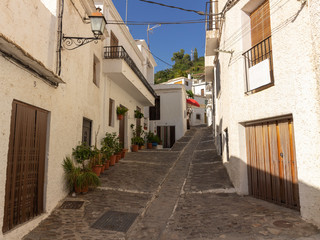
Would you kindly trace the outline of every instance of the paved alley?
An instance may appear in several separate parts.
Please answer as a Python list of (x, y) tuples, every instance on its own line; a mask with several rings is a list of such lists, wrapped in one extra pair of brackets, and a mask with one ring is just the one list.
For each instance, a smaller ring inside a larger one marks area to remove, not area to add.
[[(101, 177), (102, 185), (97, 189), (86, 194), (64, 199), (48, 218), (43, 221), (39, 226), (23, 238), (24, 240), (67, 239), (95, 240), (102, 239), (119, 240), (123, 239), (134, 240), (177, 240), (201, 240), (218, 239), (243, 240), (278, 239), (283, 240), (300, 239), (311, 240), (320, 239), (320, 232), (316, 227), (301, 220), (298, 212), (247, 196), (237, 196), (224, 167), (214, 148), (212, 133), (209, 128), (202, 127), (189, 130), (184, 137), (177, 142), (171, 150), (144, 150), (137, 153), (130, 153), (115, 166), (104, 172)], [(68, 206), (65, 201), (71, 201)]]

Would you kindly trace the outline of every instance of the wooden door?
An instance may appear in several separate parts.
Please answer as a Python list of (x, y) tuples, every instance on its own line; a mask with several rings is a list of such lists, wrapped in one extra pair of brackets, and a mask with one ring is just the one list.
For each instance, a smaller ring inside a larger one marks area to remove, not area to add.
[[(141, 118), (136, 118), (136, 128), (137, 136), (140, 136), (141, 134), (142, 129), (141, 126)], [(141, 108), (137, 107), (136, 106), (136, 110), (140, 112), (141, 112)]]
[(255, 197), (269, 201), (292, 208), (299, 209), (299, 199), (297, 171), (296, 166), (295, 151), (292, 119), (285, 119), (287, 120), (275, 121), (252, 125), (246, 127), (246, 136), (248, 167), (249, 193)]
[[(125, 139), (125, 125), (126, 113), (120, 121), (119, 119), (119, 140), (123, 147), (124, 147)], [(122, 107), (125, 107), (121, 105), (119, 105)]]
[(12, 111), (10, 135), (8, 156), (5, 201), (3, 225), (3, 233), (18, 225), (27, 221), (42, 213), (43, 209), (44, 176), (46, 149), (47, 125), (48, 112), (44, 110), (22, 103), (14, 101)]

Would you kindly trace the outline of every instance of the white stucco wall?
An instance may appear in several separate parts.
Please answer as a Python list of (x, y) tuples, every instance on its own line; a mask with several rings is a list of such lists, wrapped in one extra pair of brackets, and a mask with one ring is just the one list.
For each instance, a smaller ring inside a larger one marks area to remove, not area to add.
[[(230, 162), (226, 163), (229, 174), (238, 192), (242, 194), (247, 194), (247, 182), (245, 132), (242, 123), (250, 121), (290, 114), (293, 116), (300, 199), (302, 217), (320, 226), (320, 210), (318, 206), (320, 197), (320, 155), (319, 86), (319, 70), (315, 67), (319, 61), (319, 55), (314, 57), (316, 47), (319, 42), (312, 41), (312, 37), (319, 34), (319, 25), (314, 26), (310, 23), (315, 21), (319, 23), (319, 11), (319, 1), (309, 1), (314, 6), (303, 6), (300, 1), (270, 0), (270, 7), (272, 35), (272, 43), (274, 74), (274, 86), (250, 95), (245, 95), (244, 61), (241, 54), (250, 48), (250, 24), (247, 16), (241, 9), (250, 1), (242, 0), (227, 13), (225, 23), (222, 30), (220, 49), (229, 50), (234, 50), (233, 55), (225, 53), (219, 53), (221, 68), (221, 94), (216, 99), (216, 114), (215, 119), (217, 134), (222, 133), (228, 127), (229, 136)], [(223, 8), (225, 1), (221, 1), (219, 7)], [(223, 161), (226, 162), (225, 147)], [(310, 18), (317, 18), (311, 22)]]
[[(125, 147), (129, 147), (132, 134), (130, 128), (131, 123), (135, 124), (134, 111), (138, 105), (142, 110), (145, 105), (139, 99), (144, 98), (129, 93), (129, 91), (119, 86), (115, 80), (102, 73), (103, 55), (103, 41), (96, 44), (91, 43), (72, 51), (62, 50), (62, 62), (61, 77), (65, 83), (55, 88), (4, 58), (0, 56), (0, 96), (2, 100), (0, 108), (0, 121), (1, 125), (0, 144), (0, 229), (2, 229), (4, 209), (6, 173), (12, 105), (14, 99), (49, 111), (49, 120), (48, 149), (46, 161), (44, 208), (44, 213), (24, 224), (18, 226), (4, 235), (0, 231), (0, 239), (20, 239), (31, 230), (42, 220), (48, 216), (61, 199), (65, 197), (67, 193), (64, 180), (63, 170), (61, 166), (64, 157), (71, 154), (73, 149), (82, 139), (82, 127), (83, 117), (92, 120), (92, 144), (94, 144), (94, 136), (99, 128), (98, 139), (98, 145), (105, 132), (119, 132), (119, 122), (114, 111), (114, 123), (113, 127), (108, 127), (109, 103), (109, 97), (115, 101), (115, 106), (122, 104), (130, 110), (127, 114)], [(57, 16), (52, 14), (53, 9), (43, 5), (41, 0), (21, 1), (10, 0), (0, 3), (0, 23), (1, 33), (21, 47), (34, 58), (44, 63), (47, 68), (55, 72), (55, 61)], [(90, 25), (84, 24), (81, 18), (70, 1), (65, 1), (63, 24), (63, 33), (70, 36), (92, 36)], [(121, 30), (117, 37), (126, 44), (126, 48), (141, 69), (144, 57), (133, 40)], [(94, 55), (100, 63), (100, 80), (97, 87), (93, 82), (93, 61)], [(131, 89), (139, 87), (139, 91), (147, 91), (142, 85), (131, 85)], [(77, 1), (80, 13), (85, 13)], [(149, 100), (153, 100), (147, 92)]]
[(185, 133), (187, 129), (186, 122), (186, 94), (184, 85), (177, 84), (167, 85), (162, 84), (158, 84), (153, 86), (156, 92), (160, 97), (160, 120), (154, 121), (150, 121), (150, 129), (156, 130), (156, 126), (175, 126), (175, 141), (179, 140)]

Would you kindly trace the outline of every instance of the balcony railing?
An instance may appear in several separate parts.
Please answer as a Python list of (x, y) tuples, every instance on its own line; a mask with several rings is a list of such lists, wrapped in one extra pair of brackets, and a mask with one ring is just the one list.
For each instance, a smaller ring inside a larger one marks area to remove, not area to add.
[(245, 62), (245, 66), (247, 78), (247, 83), (248, 81), (248, 72), (250, 68), (265, 60), (269, 59), (270, 80), (273, 82), (273, 66), (272, 53), (272, 49), (271, 36), (268, 37), (256, 45), (251, 48), (243, 54)]
[(145, 86), (154, 97), (157, 97), (157, 95), (154, 90), (150, 85), (132, 59), (122, 46), (107, 46), (106, 48), (105, 46), (104, 58), (107, 59), (123, 59), (129, 66), (138, 77)]
[(246, 60), (246, 64), (248, 68), (249, 68), (255, 65), (264, 60), (269, 58), (271, 60), (270, 63), (270, 69), (274, 69), (272, 67), (272, 53), (271, 36), (270, 36), (247, 51), (248, 52), (243, 53), (244, 56)]
[(222, 15), (218, 14), (218, 1), (211, 1), (206, 3), (206, 30), (208, 31), (213, 30), (217, 30), (220, 28), (221, 24), (221, 16)]

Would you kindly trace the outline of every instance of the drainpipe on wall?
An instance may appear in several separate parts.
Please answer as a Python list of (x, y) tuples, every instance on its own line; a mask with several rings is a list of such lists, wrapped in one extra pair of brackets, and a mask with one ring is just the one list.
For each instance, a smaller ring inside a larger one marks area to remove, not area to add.
[(60, 0), (58, 3), (59, 14), (58, 15), (58, 24), (57, 35), (57, 39), (56, 64), (56, 73), (59, 77), (61, 73), (61, 59), (62, 41), (63, 36), (62, 32), (63, 20), (64, 4), (64, 0)]

